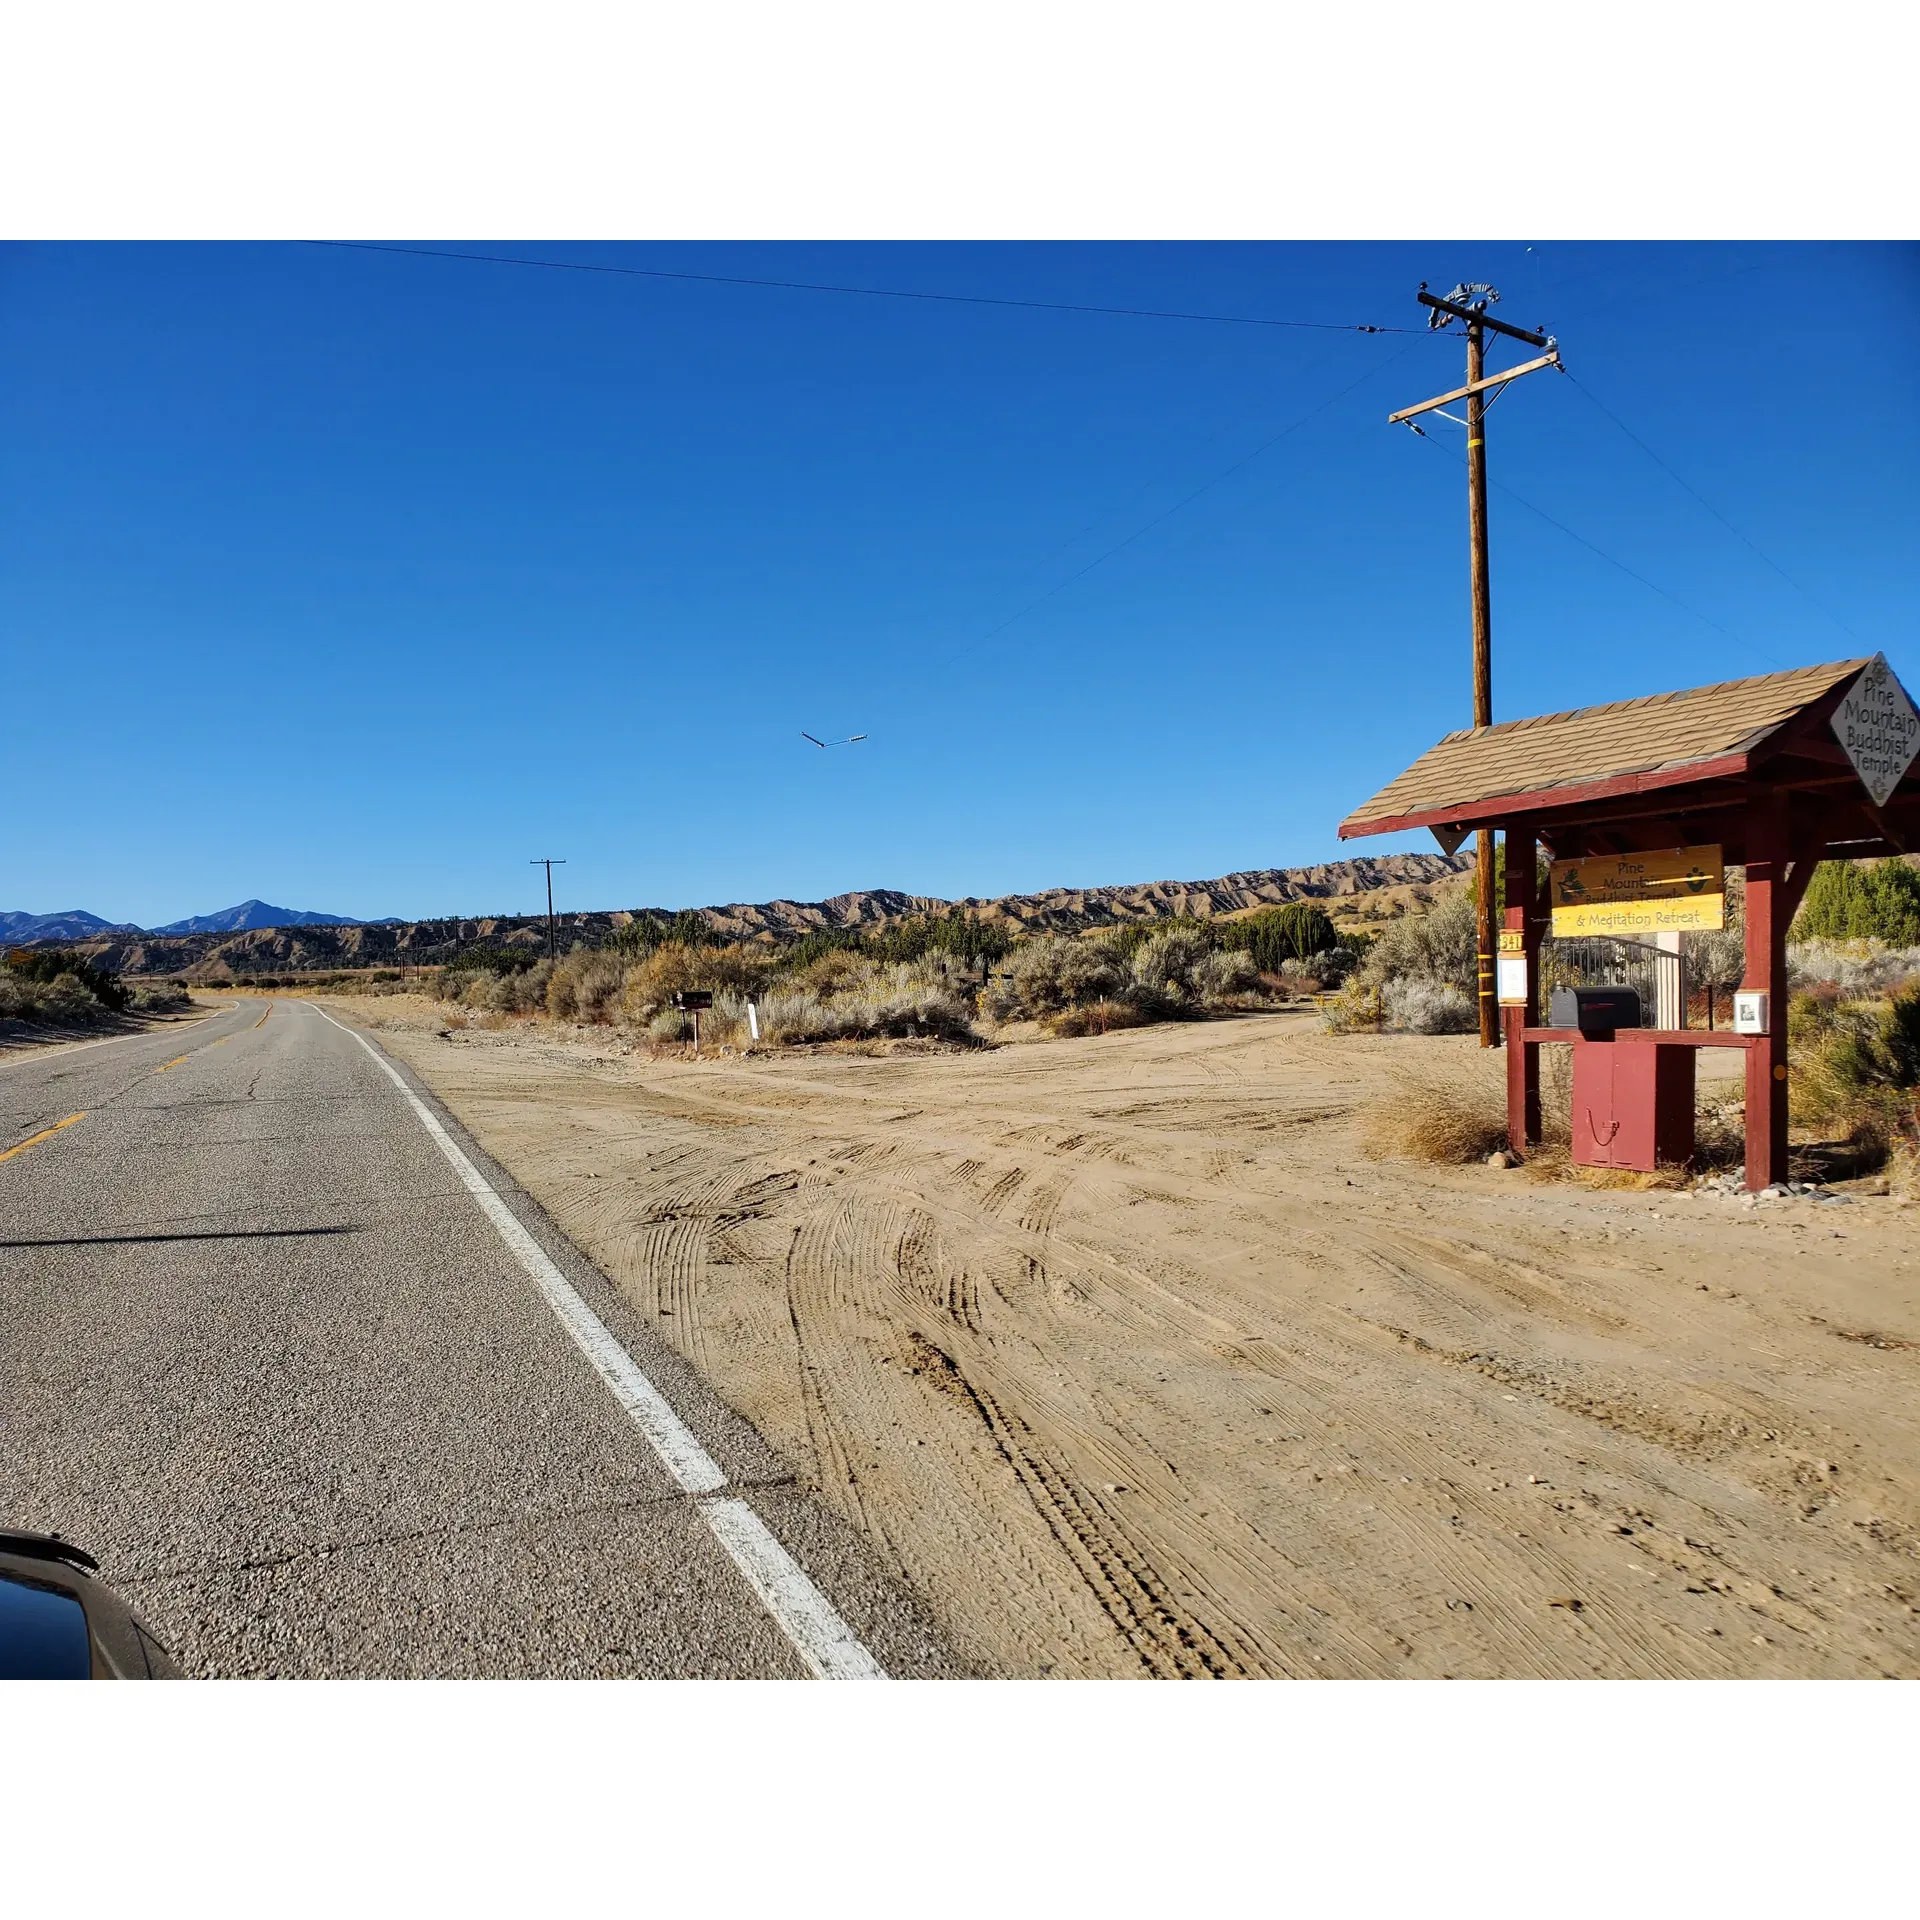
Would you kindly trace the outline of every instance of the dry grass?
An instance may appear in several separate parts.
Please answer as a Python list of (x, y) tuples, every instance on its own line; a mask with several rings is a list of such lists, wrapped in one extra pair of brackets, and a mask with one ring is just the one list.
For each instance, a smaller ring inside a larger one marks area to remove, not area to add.
[(1138, 1006), (1128, 1001), (1103, 999), (1088, 1005), (1070, 1008), (1046, 1021), (1047, 1030), (1060, 1037), (1081, 1037), (1138, 1027), (1148, 1023), (1148, 1015)]
[(1434, 1164), (1457, 1165), (1481, 1161), (1508, 1144), (1504, 1077), (1481, 1056), (1450, 1048), (1444, 1055), (1390, 1068), (1391, 1092), (1368, 1108), (1363, 1120), (1363, 1140), (1377, 1157), (1399, 1156)]

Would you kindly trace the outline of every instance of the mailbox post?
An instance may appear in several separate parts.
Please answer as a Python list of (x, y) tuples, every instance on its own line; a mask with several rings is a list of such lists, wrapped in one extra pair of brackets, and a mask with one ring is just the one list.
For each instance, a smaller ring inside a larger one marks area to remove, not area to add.
[(683, 990), (672, 995), (672, 1003), (676, 1008), (692, 1015), (694, 1030), (694, 1057), (698, 1059), (700, 1050), (700, 1013), (712, 1007), (713, 994), (706, 990)]

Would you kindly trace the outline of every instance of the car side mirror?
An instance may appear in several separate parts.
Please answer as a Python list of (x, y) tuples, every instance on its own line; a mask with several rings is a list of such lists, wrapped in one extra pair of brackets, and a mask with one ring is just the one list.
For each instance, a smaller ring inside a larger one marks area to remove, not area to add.
[(97, 1563), (83, 1551), (54, 1535), (0, 1531), (0, 1679), (174, 1679), (182, 1676), (162, 1643), (119, 1596), (96, 1577)]

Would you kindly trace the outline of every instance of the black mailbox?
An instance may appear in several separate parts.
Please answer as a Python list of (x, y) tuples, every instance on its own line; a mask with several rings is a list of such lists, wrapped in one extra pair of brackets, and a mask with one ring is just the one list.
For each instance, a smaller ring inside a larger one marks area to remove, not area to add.
[(687, 990), (673, 993), (671, 1002), (675, 1009), (692, 1012), (709, 1010), (713, 1003), (713, 993), (706, 990)]
[(1609, 1033), (1622, 1028), (1638, 1028), (1642, 1023), (1641, 999), (1636, 989), (1620, 986), (1555, 988), (1551, 994), (1549, 1025), (1558, 1029), (1576, 1029), (1584, 1034)]

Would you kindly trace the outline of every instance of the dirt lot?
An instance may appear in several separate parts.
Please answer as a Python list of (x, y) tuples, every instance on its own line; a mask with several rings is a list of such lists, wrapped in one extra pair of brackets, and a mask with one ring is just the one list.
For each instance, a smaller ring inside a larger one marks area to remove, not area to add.
[(1260, 1016), (959, 1054), (882, 1058), (824, 1054), (658, 1063), (609, 1036), (527, 1029), (435, 1036), (428, 1002), (326, 999), (327, 1009), (382, 1033), (675, 1345), (883, 1550), (982, 1669), (1020, 1676), (1859, 1676), (1920, 1674), (1920, 1212), (1887, 1197), (1839, 1205), (1589, 1190), (1489, 1168), (1439, 1171), (1364, 1157), (1360, 1121), (1409, 1049), (1471, 1049), (1471, 1041), (1326, 1037), (1306, 1015)]

